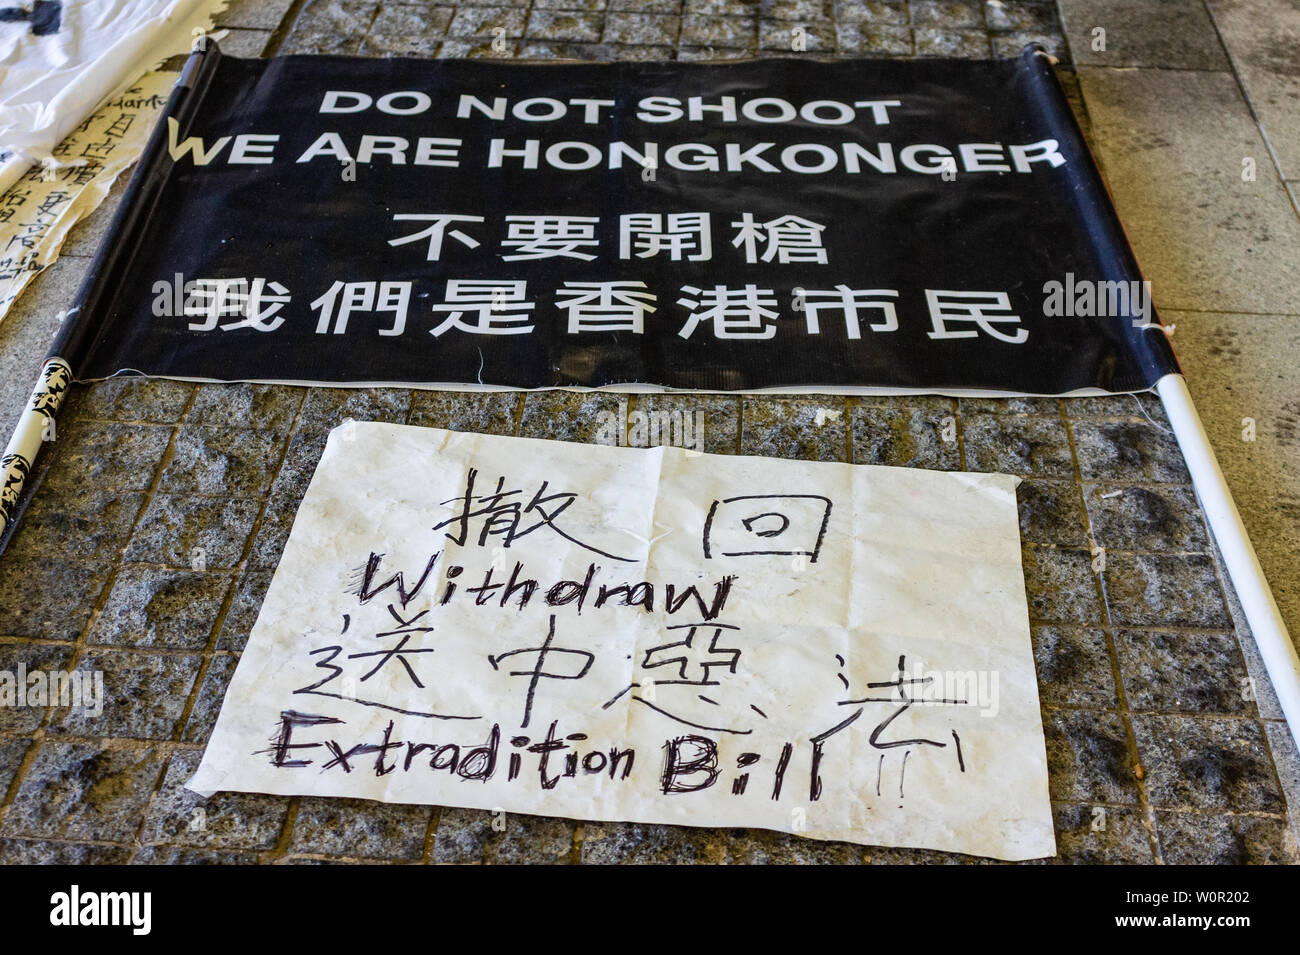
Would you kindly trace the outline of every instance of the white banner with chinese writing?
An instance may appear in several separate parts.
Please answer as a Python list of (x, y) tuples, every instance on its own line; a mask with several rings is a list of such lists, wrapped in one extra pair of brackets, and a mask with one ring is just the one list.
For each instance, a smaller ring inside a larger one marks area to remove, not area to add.
[(1022, 574), (1014, 477), (603, 447), (350, 421), (333, 432), (301, 508), (191, 789), (357, 797), (603, 820), (767, 828), (819, 839), (933, 848), (1015, 860), (1055, 853), (1044, 746)]
[(189, 52), (196, 34), (211, 30), (213, 17), (225, 7), (227, 0), (34, 0), (0, 9), (0, 194), (7, 190), (31, 164), (54, 162), (53, 149), (99, 105), (169, 56)]
[(178, 75), (173, 72), (157, 71), (148, 73), (105, 104), (63, 140), (54, 150), (54, 163), (34, 166), (7, 191), (0, 194), (0, 321), (33, 277), (56, 261), (63, 242), (74, 225), (97, 208), (120, 175), (137, 159)]

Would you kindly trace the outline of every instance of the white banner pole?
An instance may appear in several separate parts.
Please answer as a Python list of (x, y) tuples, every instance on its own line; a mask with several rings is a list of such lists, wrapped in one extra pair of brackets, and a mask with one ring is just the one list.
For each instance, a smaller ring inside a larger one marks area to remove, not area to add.
[(1176, 373), (1160, 378), (1155, 388), (1163, 404), (1186, 462), (1211, 530), (1222, 554), (1230, 578), (1293, 737), (1300, 746), (1300, 658), (1277, 606), (1192, 400), (1184, 378)]
[(0, 460), (0, 553), (4, 549), (16, 518), (26, 482), (33, 470), (39, 453), (46, 443), (55, 437), (55, 417), (65, 397), (72, 378), (71, 367), (60, 357), (47, 358), (38, 381)]

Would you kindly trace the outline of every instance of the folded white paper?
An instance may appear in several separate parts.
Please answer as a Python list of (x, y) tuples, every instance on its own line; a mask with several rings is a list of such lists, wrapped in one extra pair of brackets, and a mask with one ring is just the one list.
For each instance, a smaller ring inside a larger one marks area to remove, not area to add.
[(189, 53), (194, 40), (211, 30), (213, 18), (226, 6), (227, 0), (76, 0), (72, 2), (36, 2), (23, 7), (13, 6), (20, 19), (0, 24), (0, 194), (10, 188), (31, 164), (51, 160), (51, 151), (115, 91), (120, 91), (172, 55)]
[(1044, 746), (1021, 565), (1014, 477), (700, 454), (669, 448), (637, 450), (349, 422), (332, 432), (232, 681), (192, 789), (357, 797), (603, 820), (769, 828), (818, 839), (932, 848), (1014, 860), (1055, 854)]

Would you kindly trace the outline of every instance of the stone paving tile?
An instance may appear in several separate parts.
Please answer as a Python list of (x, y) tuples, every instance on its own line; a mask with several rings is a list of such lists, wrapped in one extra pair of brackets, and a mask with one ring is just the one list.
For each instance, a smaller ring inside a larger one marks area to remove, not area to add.
[(525, 862), (532, 864), (567, 864), (572, 852), (575, 823), (564, 819), (516, 814), (493, 813), (479, 810), (442, 808), (439, 815), (432, 857), (434, 863), (515, 864)]
[(526, 34), (530, 38), (583, 42), (597, 42), (601, 39), (604, 23), (603, 15), (573, 11), (534, 10), (529, 15)]
[(60, 839), (130, 842), (140, 827), (143, 810), (168, 758), (156, 747), (109, 748), (96, 743), (46, 741), (42, 743), (0, 827), (0, 835), (50, 837)]
[(256, 619), (272, 577), (272, 570), (252, 570), (245, 573), (237, 584), (214, 648), (220, 651), (242, 652), (247, 642), (249, 633)]
[[(1229, 66), (1214, 26), (1201, 0), (1161, 0), (1156, 4), (1134, 3), (1130, 0), (1058, 0), (1076, 63), (1112, 67), (1147, 67), (1190, 70), (1227, 70)], [(1102, 37), (1094, 31), (1104, 29), (1104, 49), (1096, 49)]]
[(255, 536), (247, 564), (250, 568), (275, 570), (289, 535), (301, 499), (276, 491), (267, 501), (263, 517)]
[(1106, 864), (1151, 864), (1155, 861), (1144, 819), (1139, 809), (1081, 804), (1058, 804), (1053, 807), (1058, 853), (1051, 862), (1059, 864), (1093, 865)]
[(725, 861), (727, 849), (726, 833), (722, 830), (633, 823), (629, 824), (588, 823), (584, 825), (581, 859), (584, 864), (720, 864)]
[(1026, 46), (1030, 44), (1040, 44), (1048, 54), (1056, 58), (1060, 64), (1068, 65), (1070, 61), (1069, 51), (1063, 37), (1058, 33), (1042, 31), (1036, 32), (991, 33), (992, 54), (995, 59), (1017, 59), (1022, 55)]
[[(24, 642), (0, 644), (0, 669), (15, 675), (21, 665), (30, 673), (38, 670), (47, 672), (64, 670), (74, 651), (69, 645), (36, 644)], [(30, 735), (36, 731), (46, 716), (47, 710), (44, 706), (0, 706), (0, 733), (15, 735)], [(0, 786), (0, 796), (4, 791), (5, 786)]]
[(1259, 722), (1252, 720), (1133, 715), (1132, 723), (1144, 771), (1148, 796), (1152, 807), (1171, 809), (1211, 809), (1238, 812), (1284, 813), (1285, 804)]
[(1283, 719), (1281, 708), (1274, 691), (1261, 656), (1242, 613), (1239, 601), (1234, 592), (1229, 589), (1225, 594), (1229, 607), (1229, 613), (1237, 629), (1238, 642), (1251, 680), (1249, 687), (1255, 697), (1254, 701), (1260, 717), (1267, 720)]
[(1279, 717), (1275, 719), (1266, 719), (1263, 723), (1271, 754), (1289, 809), (1289, 817), (1293, 834), (1300, 842), (1300, 822), (1294, 809), (1300, 802), (1300, 752), (1286, 722)]
[(1253, 715), (1254, 707), (1247, 682), (1247, 669), (1235, 636), (1229, 633), (1162, 632), (1125, 630), (1116, 634), (1115, 642), (1128, 703), (1132, 709), (1153, 711)]
[(600, 393), (578, 393), (559, 391), (530, 392), (526, 397), (519, 430), (520, 437), (541, 438), (598, 443), (601, 432), (617, 419), (619, 409), (618, 396)]
[(304, 496), (327, 444), (329, 432), (323, 429), (300, 429), (290, 438), (283, 461), (272, 485), (272, 497), (288, 497), (299, 501)]
[(681, 7), (681, 0), (609, 0), (607, 8), (611, 11), (640, 11), (650, 13), (676, 13)]
[(7, 792), (19, 768), (24, 757), (31, 746), (32, 740), (24, 738), (0, 738), (0, 793)]
[(41, 555), (104, 560), (116, 559), (131, 536), (134, 523), (142, 508), (146, 495), (90, 488), (82, 491), (59, 493), (55, 488), (33, 496), (6, 551), (15, 555)]
[(436, 54), (450, 24), (453, 11), (447, 8), (414, 7), (384, 4), (360, 48), (363, 55), (430, 57)]
[(96, 865), (123, 865), (130, 861), (131, 849), (119, 846), (23, 839), (0, 839), (0, 865), (68, 865), (73, 866)]
[(221, 427), (217, 428), (186, 424), (177, 433), (174, 455), (164, 471), (158, 488), (165, 493), (191, 493), (246, 498), (258, 498), (265, 495), (270, 486), (286, 440), (269, 432), (242, 428)]
[(764, 0), (760, 5), (760, 11), (763, 16), (778, 19), (797, 21), (827, 20), (832, 18), (834, 4), (828, 0)]
[(1017, 489), (1017, 497), (1020, 514), (1020, 531), (1022, 541), (1068, 547), (1087, 546), (1088, 542), (1083, 506), (1077, 485), (1071, 482), (1029, 479), (1022, 482)]
[(871, 23), (857, 24), (837, 24), (837, 44), (838, 52), (845, 55), (884, 57), (911, 57), (914, 49), (912, 31), (906, 26), (887, 24), (877, 26)]
[(1075, 472), (1065, 425), (1058, 419), (1039, 417), (972, 414), (963, 416), (963, 434), (968, 469), (1047, 478), (1071, 479)]
[(991, 44), (986, 34), (981, 31), (955, 31), (917, 28), (913, 31), (916, 56), (921, 57), (972, 59), (989, 59), (992, 53)]
[(405, 423), (411, 406), (412, 392), (406, 389), (380, 388), (365, 389), (307, 388), (299, 419), (299, 429), (305, 430), (328, 431), (348, 420)]
[(723, 48), (679, 46), (676, 52), (676, 60), (683, 62), (692, 62), (696, 61), (719, 62), (731, 60), (743, 60), (751, 58), (755, 55), (753, 50), (734, 48), (729, 49)]
[(1071, 424), (1078, 456), (1080, 472), (1084, 480), (1118, 482), (1167, 482), (1190, 483), (1175, 437), (1146, 422), (1076, 420)]
[(919, 849), (880, 847), (868, 847), (867, 865), (951, 865), (991, 865), (1000, 864), (995, 860), (957, 853), (950, 853)]
[(1072, 706), (1098, 708), (1114, 708), (1118, 702), (1105, 633), (1095, 628), (1036, 626), (1031, 631), (1041, 702), (1047, 706)]
[(172, 755), (161, 788), (150, 804), (141, 835), (142, 842), (226, 849), (272, 849), (277, 844), (289, 806), (289, 800), (280, 797), (254, 793), (218, 793), (208, 798), (184, 787), (197, 768), (202, 754), (198, 750), (185, 750)]
[(206, 744), (215, 725), (225, 693), (238, 662), (238, 658), (230, 655), (215, 655), (212, 659), (182, 733), (182, 741), (192, 743)]
[(518, 55), (521, 48), (518, 41), (494, 37), (490, 40), (450, 38), (443, 41), (439, 47), (437, 57), (447, 59), (473, 59), (477, 58), (500, 59), (509, 59)]
[(746, 396), (742, 399), (742, 425), (740, 454), (818, 461), (843, 461), (847, 448), (846, 433), (848, 408), (844, 399), (832, 396), (789, 398)]
[(597, 12), (604, 11), (608, 5), (608, 0), (530, 0), (518, 0), (512, 5), (523, 6), (531, 6), (535, 9), (548, 9), (568, 10), (588, 12)]
[(49, 640), (74, 640), (83, 630), (110, 575), (111, 564), (100, 561), (74, 561), (46, 558), (28, 558), (7, 554), (0, 558), (0, 634)]
[(167, 845), (149, 845), (139, 849), (131, 859), (131, 864), (140, 865), (166, 865), (170, 866), (183, 865), (250, 865), (261, 861), (261, 857), (256, 853), (240, 851), (220, 850), (190, 849)]
[(55, 445), (55, 455), (43, 486), (49, 489), (143, 491), (149, 488), (154, 474), (172, 435), (172, 428), (163, 426), (74, 421), (60, 429)]
[[(772, 19), (759, 19), (759, 49), (779, 55), (834, 53), (836, 48), (836, 35), (833, 24), (826, 20), (800, 22)], [(803, 49), (796, 49), (796, 44), (801, 44)]]
[(1232, 0), (1209, 0), (1207, 5), (1228, 49), (1233, 64), (1241, 78), (1250, 102), (1277, 157), (1284, 179), (1300, 181), (1300, 8), (1287, 0), (1254, 0), (1250, 4)]
[(818, 865), (855, 865), (863, 862), (868, 848), (848, 843), (821, 841), (790, 834), (758, 829), (726, 830), (725, 864)]
[(1022, 550), (1022, 561), (1031, 620), (1044, 622), (1088, 624), (1099, 622), (1103, 613), (1096, 589), (1096, 580), (1092, 572), (1092, 558), (1088, 551), (1026, 545)]
[(1049, 789), (1053, 800), (1116, 804), (1137, 804), (1138, 798), (1136, 770), (1122, 718), (1114, 712), (1091, 710), (1044, 710), (1043, 718), (1049, 774)]
[(689, 16), (683, 17), (681, 40), (682, 44), (710, 47), (744, 49), (748, 50), (757, 47), (757, 21), (749, 17), (737, 17), (719, 18), (711, 16)]
[[(271, 36), (271, 31), (250, 29), (231, 28), (227, 29), (226, 36), (221, 39), (219, 44), (223, 54), (246, 58), (256, 58), (261, 56)], [(179, 69), (181, 64), (177, 64), (175, 68)]]
[(1294, 834), (1283, 818), (1238, 815), (1232, 816), (1162, 811), (1157, 813), (1157, 824), (1162, 854), (1166, 863), (1177, 865), (1212, 863), (1222, 865), (1296, 864), (1300, 862)]
[(883, 406), (850, 403), (853, 458), (852, 463), (925, 468), (939, 470), (959, 470), (961, 465), (960, 447), (957, 438), (957, 420), (950, 403), (917, 408), (902, 402)]
[(426, 833), (434, 811), (428, 806), (394, 805), (365, 800), (326, 798), (305, 798), (300, 801), (287, 852), (352, 857), (417, 861), (423, 856)]
[(1183, 486), (1161, 487), (1144, 487), (1104, 485), (1089, 485), (1084, 489), (1095, 543), (1103, 547), (1124, 550), (1175, 552), (1209, 552), (1210, 545), (1202, 514), (1192, 488)]
[(325, 54), (355, 54), (364, 36), (378, 13), (379, 0), (309, 0), (302, 9), (288, 37), (278, 52), (282, 54), (310, 53)]
[(77, 417), (104, 419), (122, 422), (135, 422), (169, 424), (178, 422), (198, 389), (193, 383), (133, 377), (111, 379), (75, 389), (83, 393), (83, 399), (77, 407)]
[(959, 410), (963, 416), (978, 414), (997, 414), (1034, 415), (1056, 417), (1060, 415), (1061, 399), (1051, 397), (1017, 396), (1019, 397), (998, 398), (962, 397), (957, 400)]
[(94, 650), (84, 654), (78, 665), (79, 670), (103, 672), (104, 698), (103, 712), (99, 715), (83, 709), (58, 709), (53, 711), (48, 728), (49, 734), (85, 737), (110, 737), (140, 740), (168, 740), (174, 738), (185, 707), (198, 675), (201, 658), (198, 654)]
[(292, 0), (230, 0), (226, 8), (214, 18), (214, 25), (219, 28), (226, 27), (266, 30), (274, 30), (292, 6)]
[(303, 400), (301, 389), (289, 389), (282, 386), (239, 383), (235, 384), (211, 384), (197, 390), (187, 418), (188, 423), (212, 427), (235, 428), (249, 428), (283, 434), (291, 428), (296, 413)]
[(408, 424), (449, 430), (513, 436), (516, 426), (516, 419), (521, 402), (521, 395), (514, 392), (478, 393), (464, 392), (445, 392), (420, 390), (413, 393)]
[[(1152, 69), (1120, 70), (1081, 66), (1079, 73), (1110, 190), (1158, 306), (1163, 310), (1188, 309), (1262, 313), (1296, 313), (1293, 290), (1300, 284), (1300, 225), (1233, 75), (1226, 73)], [(1255, 181), (1242, 181), (1243, 158), (1256, 159)]]
[[(733, 454), (738, 450), (741, 399), (723, 396), (690, 396), (666, 394), (637, 396), (634, 410), (649, 415), (663, 412), (671, 416), (668, 420), (671, 426), (677, 415), (676, 431), (669, 427), (669, 435), (679, 437), (678, 446), (690, 446), (708, 453)], [(686, 431), (686, 424), (689, 419), (691, 425), (690, 442)], [(699, 438), (702, 430), (703, 448), (699, 448)]]
[(135, 566), (127, 566), (118, 574), (107, 600), (87, 638), (87, 643), (119, 645), (141, 648), (202, 649), (207, 643), (231, 582), (229, 575)]
[(456, 11), (447, 30), (449, 36), (463, 38), (522, 37), (527, 16), (524, 10), (506, 7), (467, 7)]
[(1112, 619), (1116, 624), (1145, 627), (1167, 626), (1218, 629), (1232, 626), (1218, 583), (1212, 558), (1206, 555), (1128, 554), (1109, 553), (1106, 559), (1104, 574), (1107, 601)]
[(1144, 419), (1160, 427), (1169, 428), (1169, 422), (1159, 397), (1152, 393), (1130, 394), (1063, 399), (1062, 403), (1068, 416), (1073, 419), (1084, 418), (1116, 418), (1126, 420)]
[(153, 497), (140, 519), (130, 544), (125, 551), (125, 559), (129, 561), (209, 570), (234, 567), (239, 563), (261, 506), (257, 500), (192, 497), (188, 495), (158, 494)]
[(909, 5), (912, 24), (917, 27), (946, 29), (961, 28), (977, 28), (985, 26), (982, 5), (978, 0), (910, 0)]
[(670, 45), (677, 43), (681, 25), (680, 17), (638, 13), (611, 13), (606, 16), (603, 38), (605, 43), (651, 45), (659, 44)]
[(1059, 17), (1054, 3), (1045, 3), (1034, 0), (984, 0), (984, 23), (990, 31), (1003, 32), (1059, 32)]
[[(473, 7), (477, 6), (500, 7), (530, 7), (530, 0), (459, 0), (453, 4), (450, 0), (394, 0), (394, 2), (424, 7), (431, 4), (439, 6), (446, 5), (453, 5), (457, 7)], [(559, 0), (561, 6), (574, 0)], [(581, 6), (582, 0), (576, 0)]]
[(908, 4), (905, 0), (835, 0), (835, 18), (838, 23), (867, 23), (901, 25), (906, 25), (910, 22)]

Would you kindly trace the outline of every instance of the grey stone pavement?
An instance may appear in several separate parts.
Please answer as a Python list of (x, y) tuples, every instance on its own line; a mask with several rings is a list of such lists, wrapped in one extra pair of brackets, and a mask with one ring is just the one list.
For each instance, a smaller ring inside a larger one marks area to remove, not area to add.
[[(617, 398), (561, 392), (484, 396), (391, 389), (359, 391), (119, 380), (73, 391), (26, 520), (0, 563), (0, 667), (103, 669), (109, 701), (99, 720), (68, 710), (0, 709), (0, 861), (213, 862), (967, 862), (968, 856), (815, 842), (761, 831), (608, 824), (514, 815), (496, 832), (487, 813), (450, 808), (224, 793), (205, 801), (182, 788), (199, 757), (328, 430), (348, 417), (575, 441), (593, 440), (597, 413)], [(1300, 6), (1293, 0), (1059, 0), (789, 0), (520, 0), (450, 5), (387, 0), (236, 0), (224, 17), (226, 51), (247, 56), (302, 52), (384, 55), (688, 59), (788, 54), (792, 27), (803, 26), (810, 56), (1013, 56), (1031, 38), (1047, 43), (1095, 148), (1210, 430), (1293, 632), (1300, 633), (1300, 331)], [(1300, 763), (1239, 615), (1160, 405), (1154, 398), (981, 400), (673, 396), (636, 399), (634, 405), (704, 410), (708, 451), (948, 469), (995, 470), (1021, 475), (1021, 532), (1061, 862), (1297, 862), (1295, 810), (1300, 803)], [(0, 326), (0, 425), (8, 434), (51, 336), (121, 193), (120, 185)], [(945, 416), (960, 422), (957, 442), (940, 438)], [(191, 571), (187, 554), (205, 548), (207, 570)], [(1256, 421), (1256, 441), (1242, 440), (1245, 417)]]

